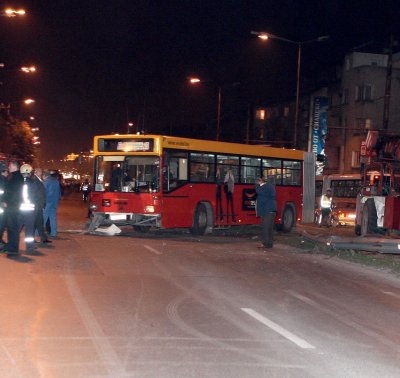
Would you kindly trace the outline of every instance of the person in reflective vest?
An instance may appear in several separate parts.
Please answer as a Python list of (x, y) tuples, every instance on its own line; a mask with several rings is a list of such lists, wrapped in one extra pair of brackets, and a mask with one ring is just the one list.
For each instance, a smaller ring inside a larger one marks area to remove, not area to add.
[(34, 201), (35, 195), (35, 187), (31, 177), (31, 174), (33, 170), (29, 164), (23, 164), (20, 169), (20, 172), (23, 177), (22, 198), (19, 209), (20, 210), (19, 219), (19, 223), (20, 229), (25, 228), (25, 235), (26, 253), (33, 253), (35, 249), (34, 244), (35, 205)]
[(91, 189), (90, 185), (89, 180), (86, 179), (82, 184), (81, 188), (83, 196), (83, 201), (86, 202), (88, 201), (88, 197), (90, 193)]
[(319, 224), (322, 225), (327, 218), (328, 218), (331, 213), (332, 209), (332, 200), (331, 189), (327, 189), (326, 193), (321, 196), (320, 205), (321, 212), (320, 215)]

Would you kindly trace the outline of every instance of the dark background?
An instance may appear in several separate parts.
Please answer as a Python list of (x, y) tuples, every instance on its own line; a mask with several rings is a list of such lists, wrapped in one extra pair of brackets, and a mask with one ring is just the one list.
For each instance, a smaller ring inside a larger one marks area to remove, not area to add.
[[(276, 40), (263, 43), (249, 32), (253, 30), (266, 31), (296, 41), (305, 41), (324, 35), (331, 36), (328, 42), (304, 45), (302, 67), (302, 89), (321, 84), (333, 74), (336, 66), (343, 62), (344, 54), (360, 44), (375, 41), (367, 46), (388, 46), (390, 33), (399, 36), (400, 1), (287, 1), (211, 1), (207, 0), (173, 1), (103, 1), (52, 1), (42, 0), (38, 2), (28, 1), (9, 4), (26, 9), (27, 15), (22, 18), (0, 18), (0, 61), (7, 65), (2, 73), (1, 102), (13, 102), (30, 95), (37, 101), (28, 113), (26, 108), (15, 104), (12, 110), (22, 117), (35, 116), (34, 126), (40, 127), (42, 154), (46, 159), (59, 158), (68, 153), (91, 149), (93, 135), (116, 132), (127, 132), (127, 119), (135, 123), (134, 131), (143, 129), (147, 132), (215, 139), (217, 87), (222, 86), (223, 111), (221, 125), (221, 139), (244, 142), (248, 106), (295, 96), (297, 46)], [(29, 64), (37, 65), (38, 72), (28, 77), (10, 69)], [(191, 75), (196, 75), (208, 80), (207, 84), (195, 87), (188, 84), (187, 79)]]

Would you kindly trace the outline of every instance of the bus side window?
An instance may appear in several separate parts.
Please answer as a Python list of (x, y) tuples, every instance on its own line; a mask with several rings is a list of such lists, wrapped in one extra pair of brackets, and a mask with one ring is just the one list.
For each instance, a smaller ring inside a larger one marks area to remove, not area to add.
[(187, 165), (188, 159), (185, 157), (177, 157), (173, 156), (169, 158), (167, 165), (163, 167), (163, 173), (162, 171), (164, 186), (164, 192), (170, 191), (183, 185), (187, 182), (188, 176), (188, 169)]

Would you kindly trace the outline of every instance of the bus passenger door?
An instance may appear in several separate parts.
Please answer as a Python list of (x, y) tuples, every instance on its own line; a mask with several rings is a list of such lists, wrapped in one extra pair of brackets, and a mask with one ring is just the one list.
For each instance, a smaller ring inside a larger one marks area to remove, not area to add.
[(191, 220), (189, 214), (189, 208), (191, 193), (191, 189), (188, 183), (188, 161), (186, 153), (176, 153), (170, 155), (164, 162), (162, 173), (163, 187), (163, 194), (161, 214), (163, 228), (186, 227), (191, 227)]

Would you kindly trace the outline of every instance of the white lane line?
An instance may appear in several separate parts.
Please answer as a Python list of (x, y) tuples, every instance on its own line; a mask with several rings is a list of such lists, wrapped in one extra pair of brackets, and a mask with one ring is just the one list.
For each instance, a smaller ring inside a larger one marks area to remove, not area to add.
[[(8, 374), (13, 372), (13, 376), (18, 377), (23, 377), (23, 375), (21, 371), (18, 368), (17, 364), (15, 360), (11, 354), (8, 350), (4, 345), (1, 345), (1, 348), (4, 352), (11, 364), (11, 370), (9, 365), (5, 366), (7, 367), (2, 366), (0, 369), (0, 373), (4, 373), (7, 371)], [(3, 368), (6, 368), (8, 370), (4, 370), (3, 372)]]
[(158, 255), (160, 255), (163, 253), (154, 248), (150, 246), (146, 245), (144, 245), (145, 248), (154, 253)]
[(398, 299), (400, 299), (400, 295), (389, 291), (383, 291), (381, 292), (387, 295), (392, 296)]
[(263, 324), (270, 328), (298, 346), (303, 349), (315, 349), (315, 347), (299, 337), (287, 330), (277, 324), (269, 319), (260, 314), (254, 310), (250, 308), (242, 308), (240, 309)]
[(64, 279), (73, 303), (74, 301), (75, 306), (90, 337), (90, 339), (93, 343), (99, 357), (100, 361), (104, 366), (110, 376), (119, 377), (126, 375), (126, 372), (116, 352), (113, 348), (108, 337), (105, 334), (102, 329), (89, 305), (85, 299), (72, 275), (65, 275)]

